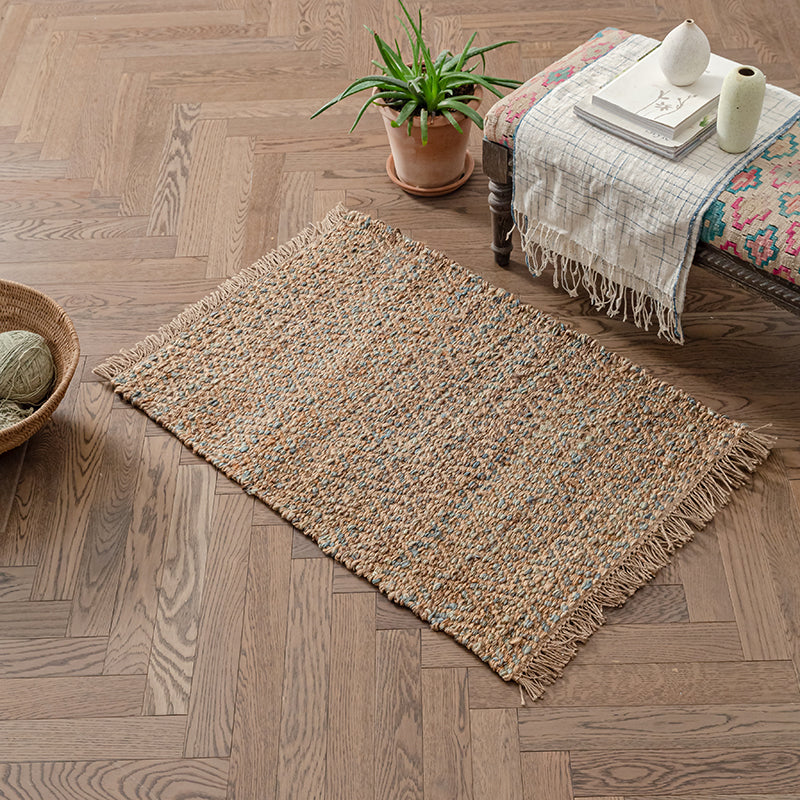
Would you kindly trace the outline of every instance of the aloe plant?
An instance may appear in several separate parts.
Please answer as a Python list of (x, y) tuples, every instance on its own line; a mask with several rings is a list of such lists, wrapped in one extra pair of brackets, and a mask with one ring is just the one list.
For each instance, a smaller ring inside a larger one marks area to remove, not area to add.
[(472, 34), (462, 51), (456, 55), (446, 49), (434, 59), (423, 37), (421, 9), (415, 21), (402, 1), (398, 0), (406, 20), (399, 18), (411, 47), (411, 61), (406, 61), (396, 39), (393, 47), (368, 27), (383, 62), (371, 61), (382, 73), (360, 78), (314, 113), (313, 118), (347, 97), (368, 90), (376, 90), (362, 106), (350, 130), (354, 130), (370, 104), (380, 101), (398, 110), (400, 115), (391, 124), (396, 127), (406, 124), (410, 135), (415, 116), (419, 116), (422, 145), (428, 141), (428, 122), (431, 115), (441, 114), (461, 133), (461, 129), (453, 112), (460, 112), (472, 119), (479, 128), (483, 128), (483, 118), (467, 103), (478, 98), (472, 93), (478, 84), (501, 98), (502, 94), (496, 87), (516, 88), (521, 83), (517, 80), (492, 77), (476, 72), (477, 63), (468, 67), (468, 62), (479, 57), (485, 70), (485, 53), (514, 42), (506, 41), (479, 47), (472, 47), (478, 32)]

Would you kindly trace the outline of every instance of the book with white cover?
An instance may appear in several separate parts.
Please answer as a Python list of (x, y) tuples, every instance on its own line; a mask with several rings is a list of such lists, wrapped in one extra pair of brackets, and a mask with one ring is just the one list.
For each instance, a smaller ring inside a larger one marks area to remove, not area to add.
[(592, 103), (651, 130), (673, 137), (682, 130), (689, 128), (709, 114), (715, 114), (723, 79), (733, 69), (739, 66), (737, 62), (712, 54), (706, 71), (692, 84), (682, 87), (671, 84), (661, 70), (659, 62), (659, 50), (658, 45), (633, 65), (596, 92), (592, 97)]
[(716, 129), (716, 113), (711, 114), (682, 131), (674, 138), (652, 131), (591, 102), (584, 100), (575, 105), (574, 110), (577, 116), (605, 131), (673, 160), (679, 159), (711, 135)]

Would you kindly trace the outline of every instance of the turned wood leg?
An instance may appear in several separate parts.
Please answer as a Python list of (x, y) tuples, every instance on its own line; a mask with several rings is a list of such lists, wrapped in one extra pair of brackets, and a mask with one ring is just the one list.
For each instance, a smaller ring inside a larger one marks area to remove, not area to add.
[(512, 241), (509, 234), (513, 226), (513, 219), (511, 210), (513, 183), (500, 183), (489, 179), (489, 205), (492, 216), (493, 242), (491, 246), (496, 264), (504, 267), (508, 265), (513, 247)]

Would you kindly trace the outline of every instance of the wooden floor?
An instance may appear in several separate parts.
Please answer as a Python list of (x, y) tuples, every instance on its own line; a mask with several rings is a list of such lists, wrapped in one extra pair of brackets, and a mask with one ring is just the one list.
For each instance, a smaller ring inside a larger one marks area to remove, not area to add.
[[(532, 279), (516, 254), (508, 272), (492, 266), (485, 181), (478, 172), (461, 191), (443, 199), (419, 200), (399, 192), (385, 177), (386, 143), (376, 114), (348, 135), (356, 101), (309, 122), (310, 113), (368, 68), (373, 49), (362, 22), (395, 35), (393, 0), (21, 0), (3, 4), (0, 35), (0, 276), (36, 286), (62, 303), (77, 325), (83, 353), (78, 374), (51, 424), (24, 446), (0, 458), (0, 798), (18, 800), (283, 798), (607, 800), (678, 799), (799, 800), (800, 788), (800, 320), (696, 270), (689, 281), (684, 347), (669, 345)], [(758, 426), (770, 424), (779, 444), (764, 470), (661, 575), (610, 617), (541, 702), (521, 709), (517, 692), (444, 634), (436, 634), (319, 552), (315, 546), (118, 398), (91, 374), (100, 360), (144, 336), (340, 201), (400, 227), (725, 413)], [(439, 42), (461, 43), (476, 29), (481, 44), (509, 37), (520, 42), (490, 57), (490, 71), (523, 78), (609, 24), (660, 37), (688, 15), (708, 33), (714, 51), (762, 67), (771, 82), (800, 92), (800, 19), (797, 0), (563, 0), (553, 3), (471, 0), (424, 0), (429, 29)]]

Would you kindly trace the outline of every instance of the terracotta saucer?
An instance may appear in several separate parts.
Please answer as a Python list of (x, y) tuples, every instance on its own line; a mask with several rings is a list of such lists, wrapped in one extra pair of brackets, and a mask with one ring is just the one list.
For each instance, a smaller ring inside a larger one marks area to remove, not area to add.
[(386, 171), (393, 183), (397, 185), (405, 191), (411, 194), (419, 196), (432, 197), (444, 195), (454, 191), (460, 187), (469, 179), (473, 172), (474, 168), (474, 160), (469, 151), (467, 151), (464, 164), (464, 170), (461, 176), (455, 181), (443, 186), (430, 188), (423, 188), (410, 185), (400, 180), (396, 172), (393, 157), (390, 153), (386, 163)]

